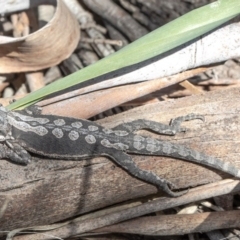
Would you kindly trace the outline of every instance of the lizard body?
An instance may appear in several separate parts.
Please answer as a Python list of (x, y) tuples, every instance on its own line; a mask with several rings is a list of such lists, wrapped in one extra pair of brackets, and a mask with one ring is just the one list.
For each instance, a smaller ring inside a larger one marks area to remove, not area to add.
[(165, 191), (169, 195), (175, 197), (183, 194), (187, 191), (177, 192), (173, 192), (170, 187), (175, 186), (170, 182), (158, 176), (152, 172), (139, 169), (128, 153), (147, 155), (156, 155), (167, 156), (190, 161), (198, 163), (212, 167), (228, 173), (235, 176), (240, 177), (240, 172), (236, 167), (231, 164), (183, 146), (164, 141), (135, 134), (134, 132), (141, 129), (147, 129), (160, 134), (170, 135), (174, 135), (178, 132), (185, 130), (180, 127), (181, 122), (196, 119), (204, 120), (203, 116), (194, 114), (190, 114), (183, 117), (179, 117), (173, 120), (169, 125), (147, 120), (138, 120), (131, 122), (122, 124), (110, 129), (105, 128), (93, 122), (87, 120), (64, 117), (52, 115), (41, 115), (38, 110), (14, 111), (7, 111), (2, 105), (0, 108), (0, 142), (4, 143), (7, 147), (3, 155), (5, 157), (16, 163), (25, 164), (29, 163), (31, 159), (29, 152), (50, 158), (75, 160), (79, 160), (99, 156), (106, 156), (110, 158), (132, 175), (156, 186), (161, 190)]

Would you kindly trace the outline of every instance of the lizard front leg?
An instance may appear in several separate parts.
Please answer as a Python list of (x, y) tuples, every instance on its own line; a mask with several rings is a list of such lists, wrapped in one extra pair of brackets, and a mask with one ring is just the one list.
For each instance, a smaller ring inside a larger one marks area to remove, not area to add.
[(7, 140), (6, 143), (4, 151), (5, 153), (3, 158), (6, 158), (13, 162), (20, 164), (22, 164), (27, 165), (31, 160), (31, 155), (21, 146), (13, 140)]
[(134, 132), (143, 129), (151, 130), (157, 133), (167, 135), (174, 135), (178, 132), (185, 131), (185, 128), (181, 128), (181, 126), (180, 126), (182, 122), (197, 119), (204, 121), (204, 116), (196, 114), (187, 114), (189, 115), (178, 117), (176, 118), (171, 120), (169, 125), (164, 124), (157, 122), (154, 121), (141, 119), (126, 123), (121, 124), (111, 129), (114, 130), (118, 130), (130, 132)]
[(104, 154), (111, 158), (111, 159), (126, 170), (129, 174), (148, 183), (155, 185), (158, 189), (163, 191), (167, 193), (169, 196), (176, 197), (180, 196), (186, 193), (187, 193), (187, 191), (175, 192), (173, 192), (170, 188), (174, 186), (174, 184), (160, 177), (153, 173), (153, 172), (140, 169), (135, 163), (132, 159), (131, 156), (121, 151), (112, 151), (112, 152), (108, 154)]

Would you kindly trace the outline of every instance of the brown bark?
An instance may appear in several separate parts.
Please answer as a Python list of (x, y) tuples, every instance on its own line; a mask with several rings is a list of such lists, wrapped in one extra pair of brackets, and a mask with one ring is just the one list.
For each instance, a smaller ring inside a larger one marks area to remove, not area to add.
[[(1, 210), (0, 230), (9, 230), (20, 227), (46, 224), (62, 220), (79, 214), (88, 212), (131, 199), (157, 193), (156, 188), (132, 177), (105, 157), (82, 161), (66, 161), (39, 159), (35, 158), (28, 166), (18, 166), (4, 160), (0, 162), (1, 173), (0, 200), (0, 205), (5, 207)], [(179, 143), (233, 163), (240, 168), (238, 160), (240, 151), (239, 143), (239, 130), (240, 120), (239, 113), (240, 105), (239, 88), (215, 92), (179, 99), (174, 101), (167, 101), (142, 107), (99, 121), (104, 126), (111, 127), (119, 123), (141, 118), (159, 121), (166, 123), (172, 118), (190, 113), (203, 114), (206, 118), (206, 122), (194, 121), (183, 123), (189, 130), (185, 133), (181, 133), (174, 137), (159, 136), (152, 133), (144, 132), (144, 134)], [(153, 171), (173, 182), (180, 188), (186, 188), (216, 181), (230, 176), (206, 167), (174, 159), (159, 157), (133, 156), (139, 167)]]
[[(136, 202), (132, 203), (113, 207), (88, 214), (76, 218), (72, 221), (61, 223), (56, 226), (56, 224), (48, 226), (43, 226), (32, 228), (33, 231), (44, 230), (48, 232), (19, 236), (13, 239), (16, 240), (49, 240), (48, 236), (55, 236), (59, 238), (66, 238), (90, 232), (95, 230), (97, 232), (106, 232), (115, 231), (118, 226), (118, 223), (125, 221), (131, 219), (135, 219), (140, 216), (155, 212), (177, 207), (182, 205), (223, 194), (234, 193), (239, 192), (240, 185), (238, 180), (233, 180), (227, 179), (220, 181), (191, 189), (187, 194), (177, 198), (161, 198), (143, 203)], [(214, 224), (210, 226), (203, 221), (202, 224), (201, 231), (205, 232), (210, 230), (223, 228), (222, 222), (218, 221)], [(147, 225), (141, 229), (142, 233), (152, 234), (159, 229), (158, 224), (153, 225), (151, 233), (149, 230), (149, 225)], [(235, 221), (236, 215), (232, 216), (233, 218), (224, 225), (224, 228), (234, 228), (239, 223)], [(189, 226), (182, 225), (182, 228), (176, 228), (174, 234), (178, 235), (190, 231)], [(131, 225), (133, 221), (128, 221), (130, 227)], [(169, 234), (173, 234), (173, 231), (169, 231)], [(115, 224), (112, 229), (110, 225)], [(138, 218), (140, 222), (142, 222), (141, 218)], [(129, 229), (129, 234), (131, 231), (131, 226)], [(160, 236), (164, 232), (159, 232)], [(133, 222), (136, 225), (137, 220)], [(195, 231), (192, 228), (191, 231)], [(27, 229), (22, 230), (26, 231)]]
[(95, 232), (107, 233), (108, 232), (127, 233), (145, 235), (165, 236), (172, 235), (180, 235), (198, 232), (208, 232), (213, 230), (230, 228), (228, 227), (236, 228), (240, 226), (240, 210), (235, 211), (221, 212), (211, 212), (191, 214), (169, 215), (164, 216), (144, 217), (128, 221), (100, 229)]

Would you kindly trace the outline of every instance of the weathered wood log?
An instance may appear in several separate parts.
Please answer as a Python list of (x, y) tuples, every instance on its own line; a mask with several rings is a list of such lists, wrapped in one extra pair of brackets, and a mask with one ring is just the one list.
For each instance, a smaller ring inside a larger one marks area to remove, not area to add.
[(110, 232), (123, 233), (128, 233), (135, 234), (159, 236), (180, 235), (192, 233), (203, 232), (207, 232), (219, 229), (228, 229), (230, 224), (232, 228), (233, 227), (238, 228), (240, 224), (239, 215), (240, 217), (240, 213), (239, 209), (234, 211), (220, 212), (210, 212), (190, 214), (168, 215), (145, 217), (135, 219), (107, 227), (98, 230), (95, 232), (104, 233)]
[[(98, 158), (81, 161), (69, 161), (42, 159), (36, 158), (27, 166), (19, 166), (4, 160), (0, 161), (1, 172), (0, 201), (1, 208), (0, 231), (9, 230), (21, 227), (48, 224), (102, 208), (131, 199), (157, 193), (157, 188), (134, 178), (107, 158)], [(202, 114), (207, 118), (205, 123), (198, 120), (187, 122), (182, 124), (189, 130), (185, 133), (180, 133), (173, 137), (159, 135), (145, 131), (139, 133), (179, 143), (232, 163), (240, 168), (239, 158), (240, 152), (239, 142), (240, 138), (239, 134), (240, 118), (239, 114), (240, 104), (239, 88), (224, 91), (210, 92), (206, 94), (193, 96), (171, 101), (166, 101), (137, 108), (99, 121), (103, 126), (112, 127), (120, 123), (142, 118), (168, 123), (171, 118), (192, 113)], [(134, 161), (143, 169), (151, 170), (173, 182), (180, 188), (187, 188), (231, 177), (214, 169), (180, 160), (155, 156), (135, 156)]]

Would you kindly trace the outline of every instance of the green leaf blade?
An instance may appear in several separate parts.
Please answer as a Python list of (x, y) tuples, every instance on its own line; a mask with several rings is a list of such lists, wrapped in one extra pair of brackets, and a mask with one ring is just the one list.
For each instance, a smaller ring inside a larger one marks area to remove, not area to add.
[(100, 60), (94, 64), (84, 68), (49, 85), (32, 93), (8, 106), (9, 109), (14, 109), (28, 105), (37, 101), (48, 95), (75, 85), (88, 80), (116, 70), (135, 64), (154, 57), (196, 38), (214, 29), (236, 16), (240, 13), (240, 0), (220, 0), (194, 10), (150, 33), (123, 48), (119, 51), (105, 58)]

